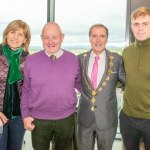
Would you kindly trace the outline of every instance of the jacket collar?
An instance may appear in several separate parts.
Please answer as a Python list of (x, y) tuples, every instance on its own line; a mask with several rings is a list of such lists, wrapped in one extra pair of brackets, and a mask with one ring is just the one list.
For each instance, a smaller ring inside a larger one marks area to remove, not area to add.
[(139, 47), (144, 46), (150, 45), (150, 38), (147, 39), (143, 41), (141, 41), (135, 40), (135, 46)]

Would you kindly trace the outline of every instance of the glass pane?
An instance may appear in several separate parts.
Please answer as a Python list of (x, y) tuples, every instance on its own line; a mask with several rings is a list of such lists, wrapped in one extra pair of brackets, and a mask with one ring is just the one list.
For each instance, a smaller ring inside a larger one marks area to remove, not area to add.
[(82, 49), (86, 49), (90, 47), (89, 43), (88, 34), (89, 29), (93, 24), (97, 23), (101, 23), (107, 26), (109, 30), (109, 37), (107, 47), (113, 49), (119, 47), (124, 47), (125, 43), (125, 38), (126, 16), (126, 5), (127, 1), (125, 0), (103, 0), (105, 1), (97, 0), (60, 0), (56, 0), (55, 5), (56, 5), (55, 12), (56, 16), (55, 17), (56, 22), (57, 22), (61, 25), (62, 29), (65, 34), (64, 45), (63, 43), (64, 48), (71, 50), (79, 50), (80, 53)]
[(31, 29), (31, 33), (32, 35), (30, 47), (31, 50), (35, 49), (35, 47), (39, 47), (38, 48), (42, 46), (42, 43), (40, 37), (42, 28), (45, 23), (46, 23), (47, 19), (47, 1), (28, 0), (3, 0), (5, 1), (1, 1), (1, 6), (2, 6), (0, 10), (0, 39), (2, 42), (2, 35), (3, 31), (8, 24), (8, 23), (12, 21), (12, 20), (21, 19), (28, 23)]
[[(125, 46), (125, 41), (126, 19), (126, 10), (127, 0), (103, 0), (105, 1), (97, 0), (60, 0), (56, 0), (55, 3), (56, 8), (55, 9), (55, 15), (56, 13), (55, 19), (57, 23), (59, 23), (65, 35), (63, 46), (63, 48), (71, 51), (75, 53), (76, 54), (78, 54), (90, 49), (89, 39), (88, 35), (89, 29), (93, 24), (97, 23), (101, 23), (107, 26), (109, 30), (109, 36), (107, 46), (106, 48), (112, 51), (114, 51), (120, 54), (121, 54), (123, 49)], [(120, 110), (122, 102), (122, 97), (123, 91), (122, 93), (121, 89), (117, 89), (118, 109), (118, 114)], [(115, 138), (120, 140), (121, 137), (119, 133), (119, 124), (118, 126), (118, 133)], [(78, 94), (79, 98), (80, 94)]]

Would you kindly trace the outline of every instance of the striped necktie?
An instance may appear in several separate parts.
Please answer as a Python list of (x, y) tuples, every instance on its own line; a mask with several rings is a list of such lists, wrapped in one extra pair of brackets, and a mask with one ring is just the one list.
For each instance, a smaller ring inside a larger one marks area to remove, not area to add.
[(52, 55), (49, 57), (53, 60), (56, 60), (58, 58), (54, 55)]

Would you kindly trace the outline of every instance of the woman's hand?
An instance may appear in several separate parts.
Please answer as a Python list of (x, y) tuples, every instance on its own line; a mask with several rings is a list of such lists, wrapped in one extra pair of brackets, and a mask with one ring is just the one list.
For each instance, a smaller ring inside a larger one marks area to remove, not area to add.
[[(0, 122), (1, 120), (0, 126), (4, 125), (5, 124), (7, 123), (9, 119), (1, 112), (0, 113)], [(1, 125), (1, 124), (2, 124), (3, 125)]]

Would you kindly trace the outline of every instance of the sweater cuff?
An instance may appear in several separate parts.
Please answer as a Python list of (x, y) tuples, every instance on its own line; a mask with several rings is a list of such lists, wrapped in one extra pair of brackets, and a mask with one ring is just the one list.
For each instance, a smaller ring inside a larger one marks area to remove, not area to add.
[(22, 111), (22, 117), (23, 119), (27, 117), (30, 117), (30, 114), (28, 110), (24, 111)]

